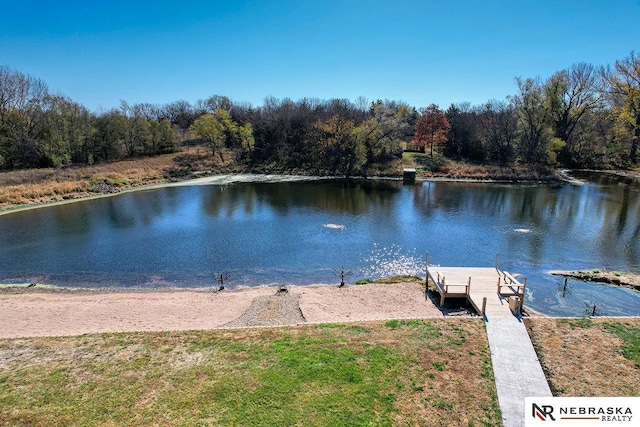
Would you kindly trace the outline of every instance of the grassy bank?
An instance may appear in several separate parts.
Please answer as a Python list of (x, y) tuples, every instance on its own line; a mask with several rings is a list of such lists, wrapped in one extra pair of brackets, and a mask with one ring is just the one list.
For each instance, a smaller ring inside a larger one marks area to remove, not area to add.
[(563, 396), (640, 396), (640, 319), (565, 319), (531, 318), (525, 321), (529, 332), (554, 395)]
[(82, 166), (56, 169), (50, 168), (22, 170), (0, 172), (0, 209), (26, 205), (33, 205), (69, 199), (74, 199), (107, 193), (115, 193), (127, 189), (144, 185), (155, 184), (190, 178), (206, 173), (226, 173), (243, 172), (242, 168), (230, 161), (231, 157), (227, 152), (228, 161), (222, 162), (203, 146), (182, 148), (180, 152), (152, 157), (134, 159), (88, 166)]
[[(56, 169), (50, 168), (0, 172), (0, 211), (20, 206), (34, 205), (70, 199), (82, 198), (107, 193), (113, 193), (139, 186), (187, 179), (206, 174), (235, 173), (243, 172), (296, 174), (305, 175), (323, 175), (328, 171), (283, 170), (274, 165), (259, 165), (249, 171), (245, 165), (234, 164), (232, 153), (226, 151), (224, 163), (204, 145), (189, 146), (176, 153), (147, 158), (139, 158), (90, 166), (82, 166)], [(404, 153), (402, 162), (396, 161), (382, 165), (372, 165), (367, 172), (368, 176), (401, 176), (403, 167), (416, 167), (421, 177), (430, 178), (485, 180), (491, 179), (512, 181), (543, 180), (553, 178), (548, 172), (533, 170), (529, 168), (502, 168), (495, 166), (484, 166), (452, 161), (437, 154), (432, 158), (428, 155), (417, 153)]]
[(130, 187), (166, 181), (166, 170), (173, 164), (175, 155), (165, 155), (152, 158), (148, 158), (97, 165), (62, 169), (40, 169), (22, 170), (0, 173), (0, 209), (14, 206), (35, 204), (84, 197), (107, 192), (116, 192)]
[(418, 176), (424, 178), (439, 178), (469, 180), (484, 180), (517, 182), (524, 181), (559, 181), (553, 170), (542, 167), (534, 168), (523, 166), (514, 167), (514, 166), (503, 167), (495, 165), (488, 165), (474, 164), (463, 162), (458, 162), (447, 158), (438, 153), (431, 155), (422, 153), (404, 152), (402, 160), (403, 166), (408, 167), (415, 168)]
[(141, 333), (94, 335), (66, 338), (4, 340), (0, 345), (0, 424), (7, 425), (200, 425), (381, 425), (469, 426), (500, 425), (500, 417), (483, 321), (475, 319), (425, 321), (394, 321), (379, 323), (177, 333)]
[(636, 274), (627, 272), (611, 271), (596, 269), (592, 270), (566, 271), (551, 271), (550, 274), (570, 278), (574, 278), (579, 280), (610, 284), (624, 287), (638, 291), (640, 291), (640, 274)]

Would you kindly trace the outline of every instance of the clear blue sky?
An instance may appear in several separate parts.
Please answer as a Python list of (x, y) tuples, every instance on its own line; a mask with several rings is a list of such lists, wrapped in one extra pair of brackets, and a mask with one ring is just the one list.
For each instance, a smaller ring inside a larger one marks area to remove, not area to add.
[(467, 101), (476, 104), (516, 93), (515, 76), (544, 78), (579, 61), (604, 66), (627, 56), (631, 50), (640, 51), (640, 0), (508, 0), (336, 1), (331, 0), (235, 1), (102, 1), (27, 0), (3, 2), (0, 20), (0, 63), (45, 80), (51, 90), (67, 96), (93, 110), (118, 107), (121, 100), (163, 104), (182, 99), (192, 102), (217, 94), (260, 106), (266, 96), (297, 99), (304, 97), (389, 99), (402, 100), (418, 108), (435, 102), (445, 109), (450, 103)]

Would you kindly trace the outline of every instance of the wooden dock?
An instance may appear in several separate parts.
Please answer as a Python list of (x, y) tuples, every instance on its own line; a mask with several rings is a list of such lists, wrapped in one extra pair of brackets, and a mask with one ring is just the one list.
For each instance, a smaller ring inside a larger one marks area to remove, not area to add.
[(552, 394), (527, 331), (520, 316), (526, 288), (526, 278), (522, 284), (516, 276), (497, 268), (497, 255), (494, 268), (440, 267), (429, 266), (427, 253), (427, 282), (433, 284), (440, 297), (440, 304), (443, 305), (448, 298), (464, 298), (480, 314), (484, 317), (499, 405), (504, 426), (520, 426), (525, 424), (525, 412), (524, 402), (527, 397), (550, 397)]
[[(480, 314), (487, 316), (506, 316), (514, 314), (519, 314), (522, 308), (526, 286), (526, 278), (523, 284), (515, 277), (509, 273), (495, 268), (469, 267), (434, 267), (428, 266), (427, 271), (428, 278), (435, 286), (440, 298), (440, 305), (444, 305), (446, 299), (455, 298), (464, 298)], [(518, 299), (510, 302), (510, 297), (514, 297)]]

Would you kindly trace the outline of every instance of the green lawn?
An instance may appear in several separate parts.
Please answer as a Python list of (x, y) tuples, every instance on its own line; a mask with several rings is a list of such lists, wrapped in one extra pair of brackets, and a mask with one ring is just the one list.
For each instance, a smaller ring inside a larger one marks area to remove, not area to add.
[(347, 325), (335, 324), (297, 327), (161, 333), (137, 333), (94, 335), (64, 338), (0, 340), (0, 425), (90, 426), (95, 425), (242, 425), (366, 426), (370, 425), (479, 426), (500, 425), (500, 417), (484, 325), (480, 319), (440, 319), (425, 321), (400, 321)]

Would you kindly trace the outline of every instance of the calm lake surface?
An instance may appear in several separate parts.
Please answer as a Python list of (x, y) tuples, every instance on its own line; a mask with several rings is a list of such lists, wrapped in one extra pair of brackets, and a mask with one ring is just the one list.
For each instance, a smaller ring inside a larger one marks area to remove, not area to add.
[(424, 274), (424, 255), (428, 250), (430, 264), (454, 266), (493, 266), (498, 252), (500, 269), (528, 276), (527, 306), (551, 315), (583, 315), (588, 304), (595, 304), (606, 315), (640, 315), (640, 294), (625, 289), (569, 280), (569, 293), (563, 297), (558, 288), (562, 280), (547, 271), (602, 268), (640, 273), (640, 182), (607, 175), (590, 175), (584, 186), (515, 185), (433, 182), (405, 185), (396, 181), (324, 181), (185, 186), (140, 191), (109, 197), (0, 215), (0, 283), (38, 282), (72, 286), (202, 287), (214, 285), (213, 273), (230, 273), (230, 287), (276, 284), (339, 283), (339, 270), (349, 271), (348, 282), (367, 277), (373, 278), (398, 274)]

